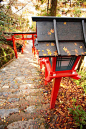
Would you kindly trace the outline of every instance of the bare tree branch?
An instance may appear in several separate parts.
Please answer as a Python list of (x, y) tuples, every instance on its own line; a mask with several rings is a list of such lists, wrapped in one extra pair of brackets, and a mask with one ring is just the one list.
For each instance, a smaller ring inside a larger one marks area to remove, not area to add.
[(15, 14), (20, 11), (28, 5), (28, 3), (20, 9), (15, 12), (14, 14)]

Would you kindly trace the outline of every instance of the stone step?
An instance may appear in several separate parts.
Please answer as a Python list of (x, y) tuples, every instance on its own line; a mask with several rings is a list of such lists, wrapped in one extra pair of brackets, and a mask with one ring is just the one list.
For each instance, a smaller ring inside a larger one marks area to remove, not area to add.
[(45, 120), (43, 118), (37, 119), (39, 118), (34, 119), (36, 120), (30, 119), (27, 121), (20, 121), (14, 122), (8, 125), (7, 128), (10, 129), (20, 129), (18, 128), (27, 129), (45, 129), (44, 124), (43, 124)]
[(44, 96), (38, 97), (40, 96), (26, 96), (25, 99), (31, 104), (29, 105), (39, 104), (48, 103), (48, 99), (44, 98)]

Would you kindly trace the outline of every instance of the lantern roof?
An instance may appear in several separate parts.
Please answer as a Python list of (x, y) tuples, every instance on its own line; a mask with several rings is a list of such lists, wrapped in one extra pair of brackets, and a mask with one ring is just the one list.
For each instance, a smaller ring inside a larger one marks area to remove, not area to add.
[(51, 17), (32, 17), (32, 20), (35, 21), (36, 21), (37, 30), (37, 34), (36, 47), (38, 49), (39, 53), (39, 57), (40, 57), (47, 56), (45, 57), (54, 56), (59, 56), (57, 55), (64, 56), (71, 56), (86, 55), (86, 18), (76, 18), (58, 17), (53, 17), (49, 16)]

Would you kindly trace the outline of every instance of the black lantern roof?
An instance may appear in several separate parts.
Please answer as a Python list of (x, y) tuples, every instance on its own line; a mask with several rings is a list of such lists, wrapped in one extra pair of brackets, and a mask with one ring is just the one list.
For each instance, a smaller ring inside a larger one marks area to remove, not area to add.
[(36, 46), (39, 52), (39, 57), (48, 56), (59, 56), (57, 55), (64, 56), (71, 56), (86, 55), (86, 18), (78, 18), (56, 17), (32, 17), (32, 20), (37, 22), (37, 35)]

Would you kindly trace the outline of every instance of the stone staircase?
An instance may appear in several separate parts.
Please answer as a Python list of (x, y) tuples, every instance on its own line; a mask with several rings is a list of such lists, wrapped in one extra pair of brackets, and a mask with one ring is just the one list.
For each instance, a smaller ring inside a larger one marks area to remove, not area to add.
[(37, 59), (35, 58), (34, 57), (31, 50), (32, 44), (31, 40), (26, 46), (26, 47), (24, 51), (24, 54), (19, 53), (18, 55), (18, 59), (16, 59), (12, 62), (2, 69), (0, 71), (0, 129), (45, 129), (45, 121), (44, 117), (47, 115), (45, 111), (49, 110), (49, 104), (47, 98), (48, 97), (44, 98), (44, 93), (45, 89), (41, 88), (40, 83), (40, 68), (37, 62)]

